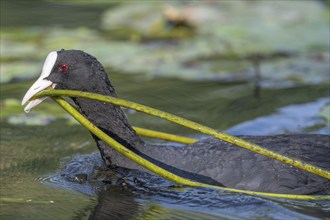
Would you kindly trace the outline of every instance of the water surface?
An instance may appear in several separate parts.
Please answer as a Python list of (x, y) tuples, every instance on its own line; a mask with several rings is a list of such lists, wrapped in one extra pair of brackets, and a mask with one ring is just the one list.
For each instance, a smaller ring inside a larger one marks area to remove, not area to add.
[[(297, 133), (316, 133), (329, 134), (329, 59), (328, 25), (322, 21), (322, 5), (314, 2), (294, 3), (289, 7), (276, 3), (285, 13), (276, 12), (277, 8), (266, 2), (253, 6), (237, 1), (235, 5), (214, 3), (214, 7), (224, 7), (220, 29), (214, 21), (211, 26), (203, 25), (197, 35), (180, 40), (166, 39), (162, 41), (165, 35), (151, 36), (138, 30), (123, 30), (120, 36), (114, 36), (105, 29), (106, 10), (115, 9), (117, 14), (132, 13), (133, 6), (117, 3), (75, 4), (71, 1), (31, 1), (15, 0), (1, 2), (1, 60), (0, 114), (1, 118), (0, 175), (0, 219), (192, 219), (330, 219), (330, 201), (298, 201), (257, 197), (202, 188), (178, 187), (172, 183), (156, 177), (148, 176), (139, 179), (128, 177), (124, 186), (117, 176), (106, 172), (91, 182), (86, 181), (87, 177), (103, 168), (96, 146), (88, 131), (76, 123), (58, 106), (49, 100), (37, 107), (28, 115), (24, 113), (20, 101), (39, 73), (44, 58), (49, 51), (64, 48), (82, 49), (95, 55), (105, 66), (120, 97), (166, 111), (232, 134), (254, 134), (265, 135)], [(125, 109), (131, 124), (143, 127), (202, 139), (206, 136), (163, 120)], [(255, 68), (249, 57), (253, 57), (255, 52), (265, 53), (260, 65), (261, 69), (260, 96), (255, 98)], [(299, 13), (299, 7), (309, 9), (309, 17)], [(296, 23), (305, 25), (288, 30), (287, 25)], [(312, 28), (304, 37), (297, 41), (295, 37)], [(145, 25), (146, 18), (141, 15), (138, 24)], [(162, 13), (149, 5), (152, 10), (145, 14)], [(162, 143), (164, 141), (145, 139), (148, 143)], [(229, 49), (237, 50), (238, 54), (227, 53)], [(108, 175), (112, 182), (104, 181), (104, 175)], [(258, 29), (250, 28), (249, 24), (257, 24)], [(278, 15), (275, 20), (271, 20), (274, 11)], [(229, 17), (232, 12), (243, 16)], [(255, 36), (262, 41), (255, 40)]]

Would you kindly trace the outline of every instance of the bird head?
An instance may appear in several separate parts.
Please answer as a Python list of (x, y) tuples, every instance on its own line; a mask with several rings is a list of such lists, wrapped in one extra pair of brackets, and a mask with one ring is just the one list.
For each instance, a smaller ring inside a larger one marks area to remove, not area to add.
[[(53, 87), (55, 89), (66, 89), (100, 93), (108, 87), (112, 88), (107, 76), (102, 65), (98, 62), (96, 58), (80, 50), (62, 50), (50, 52), (46, 58), (42, 70), (41, 74), (34, 84), (30, 88), (25, 95), (22, 101), (22, 106), (26, 103), (37, 93), (44, 90), (49, 87)], [(34, 107), (44, 101), (47, 97), (31, 100), (24, 109), (27, 113)]]

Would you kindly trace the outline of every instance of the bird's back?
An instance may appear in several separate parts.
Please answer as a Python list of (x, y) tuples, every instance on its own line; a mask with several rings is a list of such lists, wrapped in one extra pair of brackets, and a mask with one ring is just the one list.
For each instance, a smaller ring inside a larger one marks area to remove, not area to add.
[[(258, 191), (282, 193), (301, 194), (309, 194), (327, 190), (330, 185), (330, 181), (326, 179), (283, 163), (241, 148), (215, 138), (211, 138), (185, 147), (155, 146), (149, 146), (143, 151), (153, 158), (180, 169), (205, 176), (210, 177), (228, 187), (235, 188)], [(294, 158), (302, 160), (330, 171), (330, 136), (322, 135), (279, 135), (277, 136), (242, 136), (241, 138), (262, 146), (269, 149)]]

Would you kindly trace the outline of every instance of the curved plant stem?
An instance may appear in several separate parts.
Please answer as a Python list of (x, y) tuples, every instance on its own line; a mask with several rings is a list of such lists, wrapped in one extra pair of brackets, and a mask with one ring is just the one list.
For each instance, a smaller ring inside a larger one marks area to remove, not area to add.
[(293, 166), (328, 179), (330, 179), (330, 172), (328, 171), (308, 163), (282, 155), (278, 153), (261, 147), (261, 146), (251, 143), (239, 138), (220, 132), (208, 127), (191, 121), (162, 111), (139, 104), (121, 99), (113, 97), (97, 94), (85, 92), (69, 90), (46, 90), (48, 91), (43, 91), (35, 95), (36, 98), (39, 98), (47, 96), (64, 96), (86, 98), (95, 100), (103, 102), (106, 102), (132, 109), (164, 119), (165, 119), (200, 132), (217, 138), (257, 153), (282, 162)]
[(72, 106), (68, 103), (61, 97), (51, 97), (56, 102), (63, 108), (79, 122), (91, 132), (97, 136), (110, 146), (117, 150), (125, 156), (131, 159), (142, 166), (155, 173), (165, 178), (178, 184), (191, 186), (195, 186), (213, 188), (231, 192), (242, 193), (251, 195), (271, 197), (290, 199), (311, 200), (326, 200), (330, 199), (330, 196), (323, 196), (301, 195), (285, 194), (269, 193), (259, 192), (229, 188), (222, 187), (201, 183), (189, 180), (176, 175), (164, 169), (137, 155), (136, 154), (120, 144), (106, 134), (94, 125), (87, 119), (83, 116)]
[(192, 144), (197, 142), (198, 140), (191, 138), (189, 138), (182, 136), (175, 135), (163, 132), (156, 131), (148, 129), (132, 126), (138, 135), (146, 136), (147, 137), (165, 140), (169, 141), (176, 142), (184, 144)]

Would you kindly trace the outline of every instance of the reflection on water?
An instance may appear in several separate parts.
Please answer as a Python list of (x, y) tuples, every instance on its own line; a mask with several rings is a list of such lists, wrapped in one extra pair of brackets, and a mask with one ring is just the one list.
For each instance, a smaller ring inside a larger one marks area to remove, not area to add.
[[(328, 216), (330, 201), (319, 201), (315, 202), (286, 200), (282, 199), (271, 199), (220, 191), (215, 189), (211, 189), (199, 187), (179, 187), (175, 186), (170, 182), (159, 177), (153, 176), (149, 174), (139, 172), (127, 174), (122, 181), (116, 181), (118, 177), (112, 176), (110, 181), (102, 182), (102, 176), (106, 175), (108, 179), (110, 175), (105, 173), (110, 171), (101, 171), (100, 167), (92, 169), (90, 164), (99, 164), (101, 159), (99, 155), (94, 153), (94, 154), (83, 155), (77, 156), (63, 167), (54, 177), (54, 181), (51, 185), (55, 187), (65, 186), (65, 188), (77, 190), (84, 194), (88, 194), (92, 196), (97, 196), (97, 204), (91, 211), (90, 219), (203, 219), (228, 219), (245, 218), (252, 219), (265, 217), (279, 219), (316, 219)], [(86, 182), (82, 183), (72, 178), (85, 171), (88, 176)], [(80, 163), (80, 161), (86, 161), (86, 163)], [(94, 174), (100, 172), (102, 174)]]
[(118, 187), (113, 187), (106, 191), (99, 193), (98, 199), (98, 203), (95, 207), (91, 214), (90, 219), (98, 220), (111, 219), (121, 219), (123, 220), (132, 219), (141, 211), (139, 206), (141, 206), (134, 196), (134, 195), (130, 193), (117, 188)]
[[(314, 102), (301, 104), (292, 105), (288, 106), (278, 109), (276, 113), (271, 115), (260, 117), (256, 119), (249, 121), (244, 122), (233, 127), (227, 130), (227, 132), (233, 135), (272, 135), (281, 133), (285, 133), (287, 130), (291, 133), (299, 133), (308, 132), (308, 128), (324, 123), (324, 118), (316, 117), (321, 111), (324, 107), (330, 104), (330, 100), (328, 96), (327, 98), (322, 98)], [(313, 131), (314, 133), (330, 135), (329, 123), (326, 127), (322, 126), (320, 130)], [(263, 128), (267, 127), (267, 129)]]

